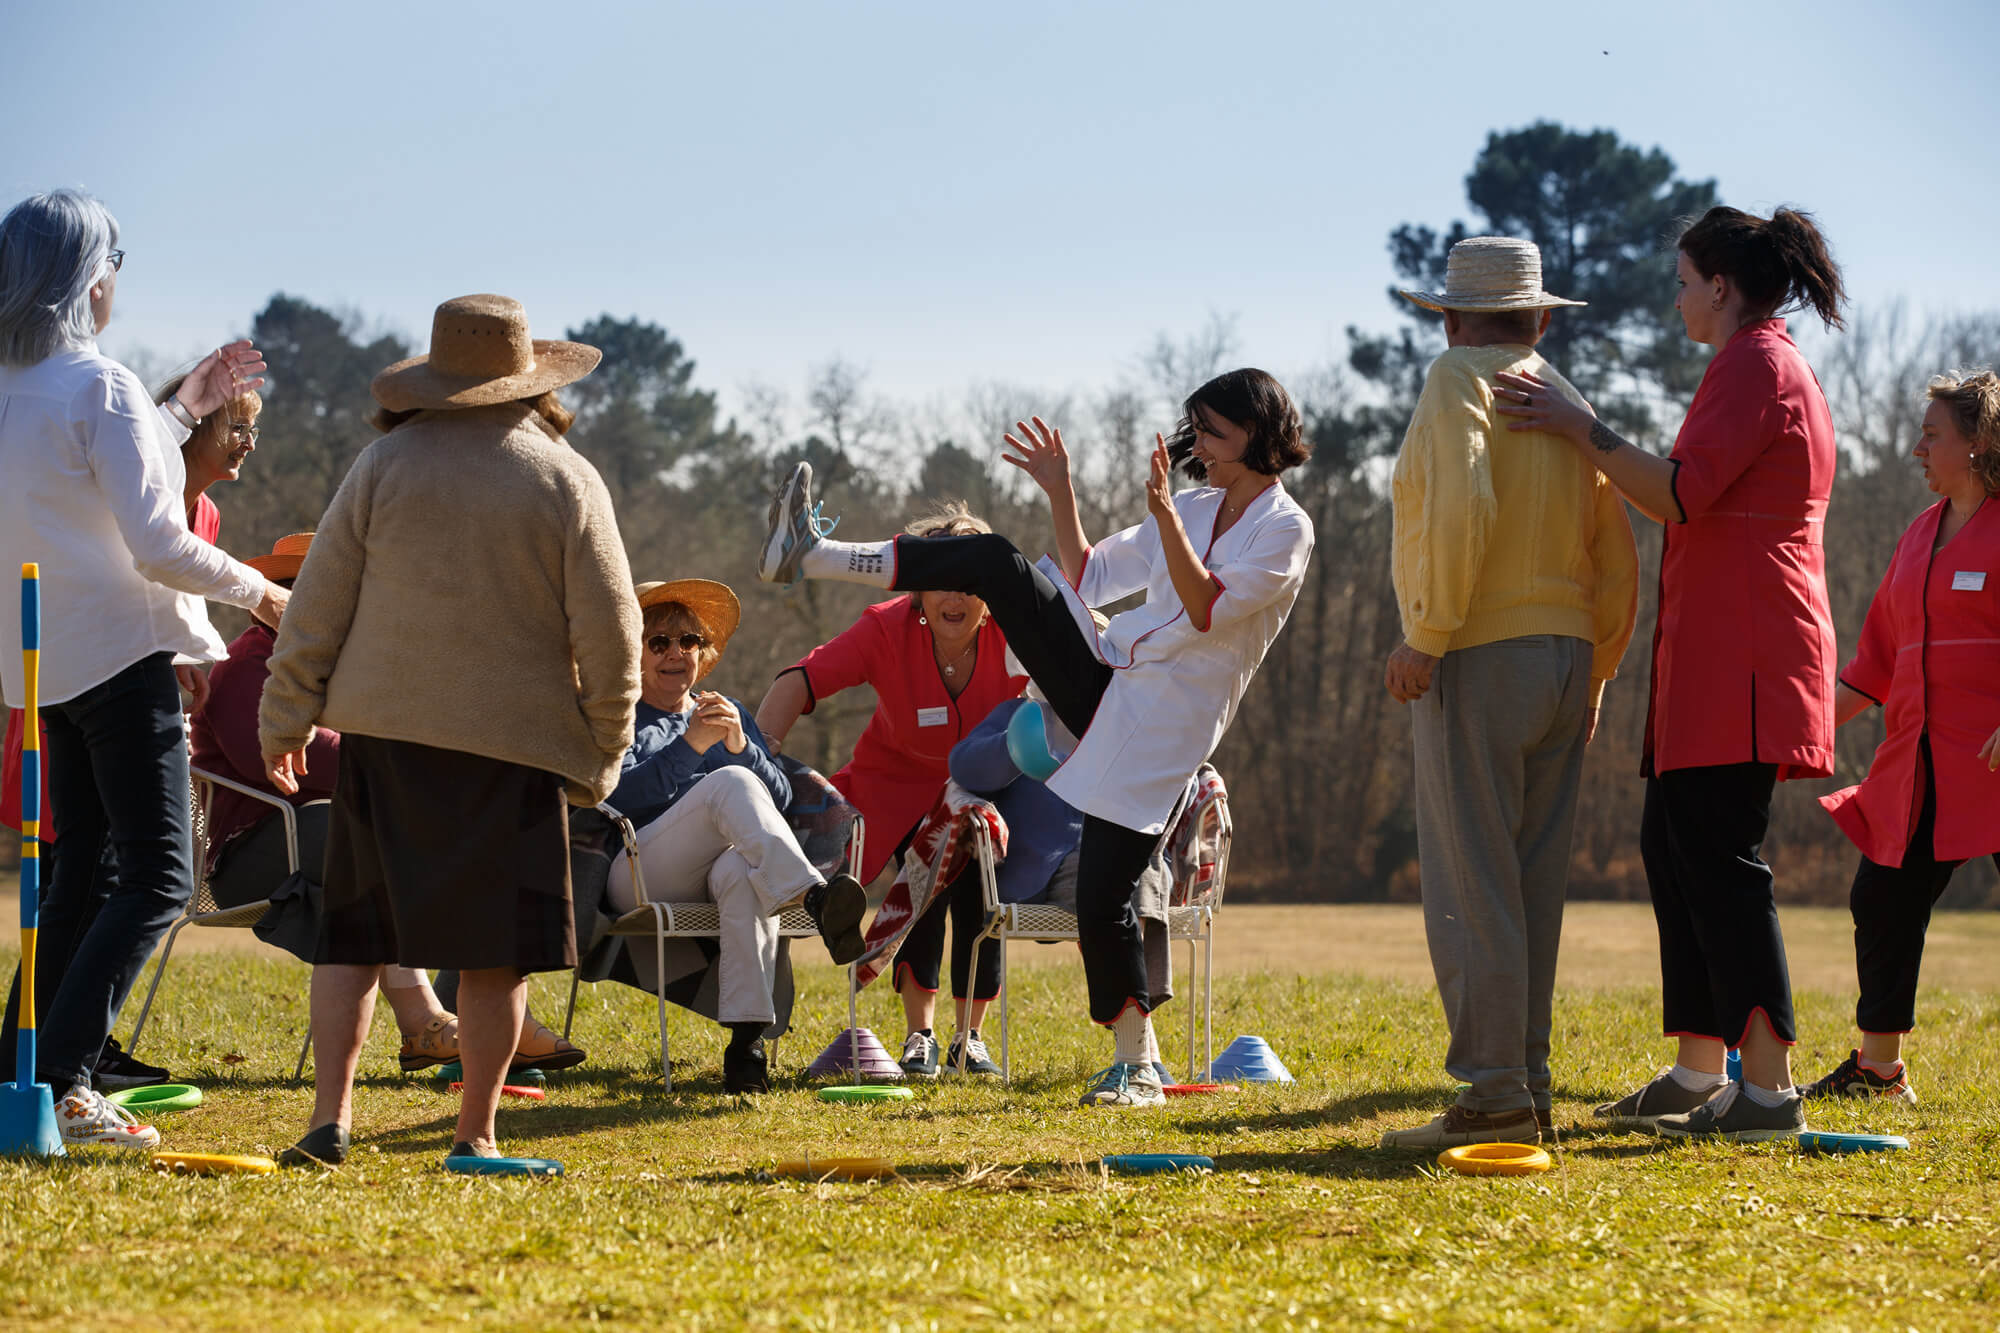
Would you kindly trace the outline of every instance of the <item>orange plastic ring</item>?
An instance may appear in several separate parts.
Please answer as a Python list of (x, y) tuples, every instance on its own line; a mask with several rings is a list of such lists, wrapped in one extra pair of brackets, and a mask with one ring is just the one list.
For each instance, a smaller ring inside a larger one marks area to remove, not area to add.
[(1532, 1145), (1509, 1143), (1481, 1143), (1450, 1148), (1441, 1153), (1437, 1160), (1440, 1165), (1464, 1175), (1479, 1176), (1516, 1176), (1537, 1174), (1549, 1170), (1552, 1164), (1551, 1158), (1543, 1149)]

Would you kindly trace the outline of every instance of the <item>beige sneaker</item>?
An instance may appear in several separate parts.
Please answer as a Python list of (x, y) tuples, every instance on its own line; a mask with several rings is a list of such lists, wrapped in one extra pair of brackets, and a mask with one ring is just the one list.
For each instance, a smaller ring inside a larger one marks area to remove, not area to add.
[(1490, 1113), (1470, 1110), (1455, 1103), (1426, 1124), (1408, 1129), (1387, 1131), (1381, 1136), (1378, 1147), (1387, 1148), (1443, 1148), (1479, 1143), (1515, 1143), (1535, 1145), (1541, 1141), (1540, 1128), (1534, 1110), (1526, 1108)]

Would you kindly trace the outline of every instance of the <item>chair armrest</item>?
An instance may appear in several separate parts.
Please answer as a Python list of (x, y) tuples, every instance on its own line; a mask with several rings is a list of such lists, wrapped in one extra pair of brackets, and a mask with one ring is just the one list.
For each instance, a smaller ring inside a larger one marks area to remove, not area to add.
[(594, 808), (611, 821), (618, 831), (622, 842), (637, 902), (643, 905), (648, 902), (644, 887), (635, 828), (629, 819), (607, 802), (601, 802)]
[(297, 873), (299, 866), (296, 809), (283, 798), (190, 764), (190, 775), (195, 783), (226, 788), (276, 808), (281, 814), (285, 831), (289, 873)]

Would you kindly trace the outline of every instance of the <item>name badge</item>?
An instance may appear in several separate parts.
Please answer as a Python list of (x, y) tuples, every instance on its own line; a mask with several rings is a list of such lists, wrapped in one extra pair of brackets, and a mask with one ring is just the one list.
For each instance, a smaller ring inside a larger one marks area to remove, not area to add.
[(1952, 589), (1956, 591), (1982, 591), (1985, 585), (1986, 571), (1955, 571), (1952, 582)]
[(948, 725), (950, 716), (949, 707), (939, 707), (921, 708), (917, 710), (917, 722), (919, 727), (927, 727)]

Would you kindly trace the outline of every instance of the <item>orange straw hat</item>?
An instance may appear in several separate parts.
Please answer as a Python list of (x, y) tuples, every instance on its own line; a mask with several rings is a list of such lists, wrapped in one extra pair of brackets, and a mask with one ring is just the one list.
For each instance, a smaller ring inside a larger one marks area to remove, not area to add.
[(644, 582), (634, 586), (641, 610), (673, 601), (680, 603), (694, 613), (713, 640), (718, 658), (741, 621), (741, 609), (738, 597), (726, 584), (699, 577), (660, 582)]
[(291, 534), (280, 538), (275, 542), (271, 554), (248, 557), (244, 562), (271, 580), (296, 579), (314, 535), (311, 531)]
[(585, 377), (600, 363), (601, 351), (579, 342), (531, 339), (525, 310), (519, 302), (503, 296), (484, 294), (454, 298), (436, 307), (429, 353), (390, 365), (373, 378), (371, 394), (388, 411), (465, 408), (530, 398)]

